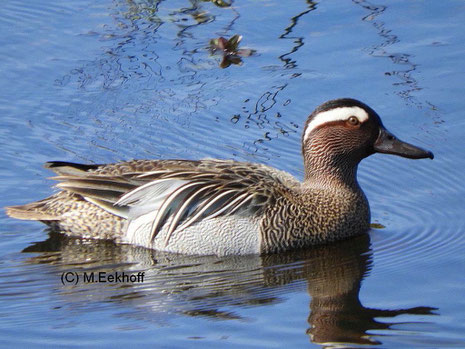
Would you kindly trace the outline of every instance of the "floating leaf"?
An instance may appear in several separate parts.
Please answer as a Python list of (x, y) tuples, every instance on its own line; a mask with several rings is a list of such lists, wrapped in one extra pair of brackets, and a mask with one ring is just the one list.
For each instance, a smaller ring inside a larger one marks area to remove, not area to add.
[(252, 49), (239, 49), (236, 53), (238, 56), (243, 57), (248, 57), (254, 54), (256, 51)]
[(249, 57), (257, 51), (250, 49), (238, 49), (238, 46), (242, 39), (242, 36), (237, 34), (232, 36), (229, 40), (223, 37), (215, 38), (210, 40), (210, 50), (213, 54), (222, 51), (223, 57), (219, 67), (226, 68), (233, 64), (237, 65), (241, 65), (242, 61), (241, 57)]
[(216, 6), (221, 7), (230, 7), (232, 3), (232, 1), (228, 2), (223, 0), (212, 0), (210, 1), (216, 5)]
[(227, 42), (226, 50), (233, 52), (236, 52), (239, 44), (242, 39), (242, 37), (243, 36), (235, 34), (237, 35), (232, 36)]
[(231, 64), (238, 65), (242, 65), (242, 60), (239, 56), (233, 55), (224, 55), (220, 65), (221, 68), (226, 68), (230, 66)]
[(201, 0), (204, 2), (211, 2), (215, 5), (222, 8), (226, 7), (230, 7), (232, 5), (232, 1), (227, 2), (229, 1), (219, 0)]

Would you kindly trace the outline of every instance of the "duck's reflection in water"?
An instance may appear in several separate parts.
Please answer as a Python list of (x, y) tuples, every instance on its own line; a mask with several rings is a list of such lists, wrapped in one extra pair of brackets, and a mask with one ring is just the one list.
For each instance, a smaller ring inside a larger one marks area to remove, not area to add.
[[(286, 253), (261, 256), (224, 257), (206, 256), (187, 256), (164, 253), (126, 245), (118, 245), (104, 241), (88, 241), (70, 238), (51, 232), (49, 239), (29, 247), (23, 251), (40, 253), (27, 260), (32, 263), (53, 265), (58, 270), (52, 274), (54, 279), (45, 282), (60, 284), (60, 274), (66, 271), (81, 273), (106, 272), (145, 273), (144, 283), (80, 283), (56, 288), (65, 301), (82, 307), (87, 311), (94, 309), (96, 302), (118, 302), (130, 309), (125, 316), (140, 319), (158, 321), (173, 313), (222, 319), (241, 319), (240, 308), (253, 306), (257, 307), (284, 301), (286, 294), (306, 287), (311, 298), (307, 333), (314, 343), (327, 343), (381, 344), (379, 335), (375, 336), (367, 334), (374, 330), (389, 330), (396, 322), (376, 321), (379, 317), (389, 318), (402, 314), (433, 314), (434, 308), (424, 306), (412, 308), (391, 310), (367, 308), (362, 305), (359, 299), (360, 283), (371, 267), (372, 256), (369, 236), (365, 235), (335, 244)], [(279, 316), (293, 316), (291, 310), (288, 315), (283, 314)]]

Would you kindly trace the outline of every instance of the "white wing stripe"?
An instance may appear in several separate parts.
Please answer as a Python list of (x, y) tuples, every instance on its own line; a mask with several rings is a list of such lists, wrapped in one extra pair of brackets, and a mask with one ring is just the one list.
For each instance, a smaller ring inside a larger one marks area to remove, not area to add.
[(184, 191), (193, 186), (195, 186), (200, 185), (205, 183), (205, 181), (195, 181), (197, 182), (193, 182), (182, 185), (172, 192), (165, 200), (159, 209), (156, 218), (152, 224), (151, 233), (152, 236), (155, 236), (156, 232), (158, 229), (162, 219), (165, 215), (167, 209), (172, 202)]
[(115, 204), (116, 205), (125, 206), (123, 205), (128, 205), (137, 201), (140, 201), (140, 198), (144, 195), (134, 195), (152, 186), (158, 186), (163, 182), (172, 181), (175, 179), (162, 179), (158, 180), (152, 181), (141, 186), (129, 192), (121, 197)]
[(190, 196), (178, 210), (175, 216), (172, 220), (169, 227), (165, 241), (165, 245), (166, 247), (168, 243), (171, 236), (177, 225), (179, 220), (184, 212), (186, 208), (192, 201), (194, 199), (200, 194), (205, 191), (211, 188), (212, 187), (216, 186), (216, 183), (215, 185), (211, 185), (203, 187), (202, 187), (193, 194), (190, 195)]
[[(210, 205), (208, 205), (201, 210), (195, 215), (179, 227), (179, 230), (185, 229), (187, 227), (197, 220), (198, 218)], [(246, 196), (250, 194), (248, 193), (244, 193), (227, 205), (227, 206), (223, 209), (226, 210), (232, 206), (232, 205)]]
[(160, 174), (172, 172), (173, 171), (167, 170), (155, 170), (157, 171), (146, 172), (148, 173), (143, 173), (138, 175), (137, 178), (142, 178), (157, 174)]

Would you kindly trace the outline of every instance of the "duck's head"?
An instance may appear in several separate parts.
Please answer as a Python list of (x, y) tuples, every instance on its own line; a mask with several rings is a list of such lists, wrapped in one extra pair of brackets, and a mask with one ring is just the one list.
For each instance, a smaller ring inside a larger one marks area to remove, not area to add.
[(303, 153), (307, 175), (314, 171), (338, 168), (343, 170), (352, 168), (356, 169), (358, 163), (364, 158), (377, 152), (396, 155), (413, 159), (429, 158), (433, 159), (433, 153), (398, 139), (384, 127), (380, 118), (374, 110), (362, 102), (353, 99), (345, 98), (328, 101), (316, 108), (306, 121), (302, 141)]

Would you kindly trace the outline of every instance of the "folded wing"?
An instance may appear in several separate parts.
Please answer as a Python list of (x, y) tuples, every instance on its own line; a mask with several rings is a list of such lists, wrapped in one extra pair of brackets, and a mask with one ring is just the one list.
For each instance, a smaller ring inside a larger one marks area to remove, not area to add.
[(286, 189), (282, 182), (282, 175), (266, 166), (232, 161), (208, 160), (196, 161), (161, 160), (157, 161), (129, 162), (90, 168), (86, 170), (81, 167), (77, 168), (67, 163), (62, 163), (58, 166), (47, 166), (59, 174), (55, 179), (61, 182), (57, 186), (61, 189), (75, 193), (105, 210), (128, 220), (128, 234), (133, 236), (138, 234), (149, 235), (152, 241), (163, 227), (167, 228), (166, 244), (174, 230), (182, 230), (201, 220), (214, 218), (223, 215), (243, 214), (252, 215), (258, 213), (274, 196), (272, 191)]

